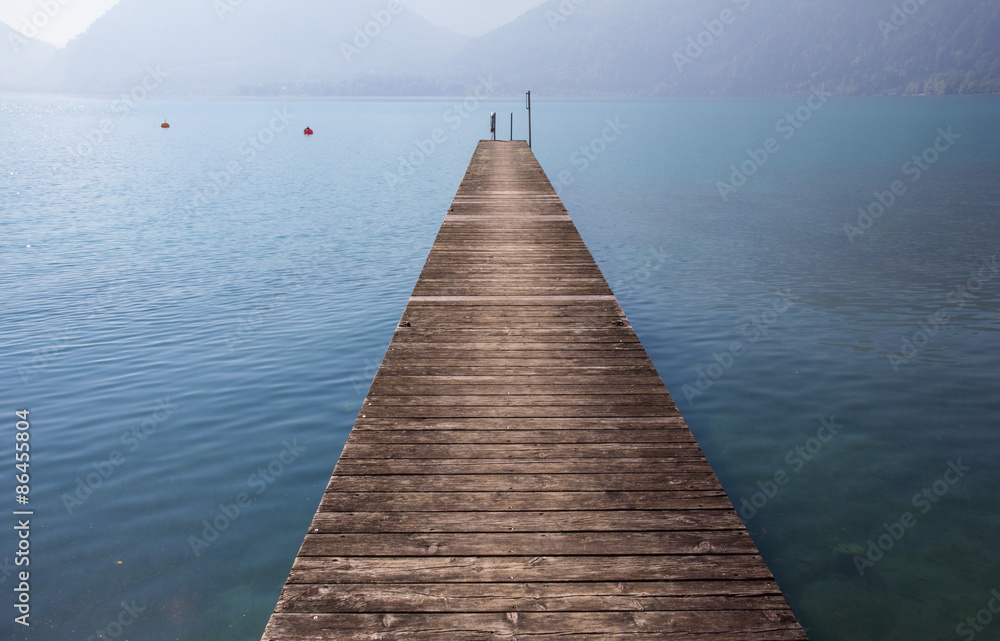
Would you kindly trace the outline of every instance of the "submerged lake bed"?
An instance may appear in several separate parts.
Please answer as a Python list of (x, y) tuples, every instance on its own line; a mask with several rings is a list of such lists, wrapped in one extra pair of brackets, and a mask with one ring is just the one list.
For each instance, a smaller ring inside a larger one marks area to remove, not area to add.
[[(111, 101), (1, 95), (0, 272), (9, 303), (0, 323), (2, 433), (13, 444), (17, 409), (32, 412), (32, 629), (14, 638), (61, 641), (116, 630), (141, 639), (258, 640), (476, 143), (489, 135), (489, 112), (498, 112), (498, 138), (528, 134), (521, 100), (146, 101), (123, 113)], [(782, 589), (812, 639), (960, 639), (997, 590), (995, 557), (1000, 449), (1000, 100), (994, 97), (628, 101), (550, 101), (534, 95), (532, 137), (536, 153)], [(16, 539), (4, 534), (0, 560), (14, 555)]]

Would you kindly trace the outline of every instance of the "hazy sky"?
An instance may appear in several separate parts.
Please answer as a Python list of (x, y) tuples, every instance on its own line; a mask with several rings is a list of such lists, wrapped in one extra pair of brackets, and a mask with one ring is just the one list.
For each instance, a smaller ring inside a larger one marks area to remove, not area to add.
[(481, 35), (512, 20), (531, 8), (541, 4), (546, 0), (410, 0), (407, 5), (433, 23), (445, 26), (462, 34), (476, 36)]
[[(20, 31), (26, 19), (30, 20), (37, 15), (36, 24), (47, 23), (38, 30), (38, 38), (60, 47), (87, 28), (91, 23), (120, 0), (46, 0), (45, 5), (59, 8), (52, 19), (42, 13), (42, 0), (0, 0), (0, 20)], [(545, 0), (403, 0), (415, 11), (436, 24), (445, 26), (465, 35), (481, 35), (515, 18), (527, 10), (542, 3)]]
[[(58, 8), (51, 19), (43, 12), (40, 0), (0, 0), (0, 20), (21, 32), (25, 19), (32, 20), (37, 15), (41, 15), (33, 22), (43, 25), (38, 31), (37, 38), (60, 47), (87, 28), (90, 24), (120, 0), (51, 0), (45, 3)], [(41, 16), (45, 16), (47, 23), (43, 24)]]

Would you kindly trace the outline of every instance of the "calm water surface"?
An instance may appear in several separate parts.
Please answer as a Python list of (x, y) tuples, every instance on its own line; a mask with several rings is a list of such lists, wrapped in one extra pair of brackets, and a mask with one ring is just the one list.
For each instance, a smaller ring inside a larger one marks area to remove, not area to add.
[[(91, 637), (197, 641), (258, 640), (386, 346), (491, 111), (516, 115), (516, 137), (525, 131), (521, 102), (481, 104), (466, 121), (451, 102), (146, 102), (125, 114), (109, 101), (6, 96), (0, 100), (0, 279), (5, 300), (0, 321), (0, 434), (13, 452), (15, 410), (31, 410), (32, 628), (14, 630), (13, 639), (64, 641)], [(831, 100), (814, 109), (804, 100), (550, 103), (535, 98), (535, 149), (812, 640), (962, 639), (961, 622), (986, 607), (997, 580), (1000, 467), (1000, 270), (1000, 99)], [(6, 527), (0, 559), (12, 560), (17, 541)], [(3, 591), (11, 595), (14, 578), (0, 570)], [(798, 108), (795, 126), (776, 124)], [(880, 215), (859, 221), (859, 206)], [(1000, 626), (978, 636), (1000, 638)], [(440, 128), (445, 141), (427, 145)]]

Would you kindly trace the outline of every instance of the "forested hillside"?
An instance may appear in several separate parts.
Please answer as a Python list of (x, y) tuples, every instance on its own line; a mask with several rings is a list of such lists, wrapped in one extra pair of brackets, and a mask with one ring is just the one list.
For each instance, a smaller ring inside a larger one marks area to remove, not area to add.
[(494, 70), (503, 81), (569, 94), (586, 93), (657, 95), (764, 95), (802, 93), (819, 84), (838, 94), (973, 93), (1000, 91), (1000, 3), (996, 0), (953, 0), (949, 2), (882, 0), (673, 0), (553, 0), (490, 35), (469, 43), (461, 56), (471, 64)]

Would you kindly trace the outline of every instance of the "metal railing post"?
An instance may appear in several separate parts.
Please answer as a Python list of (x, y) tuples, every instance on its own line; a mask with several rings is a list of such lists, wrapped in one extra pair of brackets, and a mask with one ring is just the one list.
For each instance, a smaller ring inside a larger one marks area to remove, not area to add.
[(532, 137), (531, 133), (532, 129), (531, 124), (531, 93), (529, 90), (526, 95), (526, 102), (528, 113), (529, 136), (528, 139), (529, 144), (529, 148), (532, 148)]

